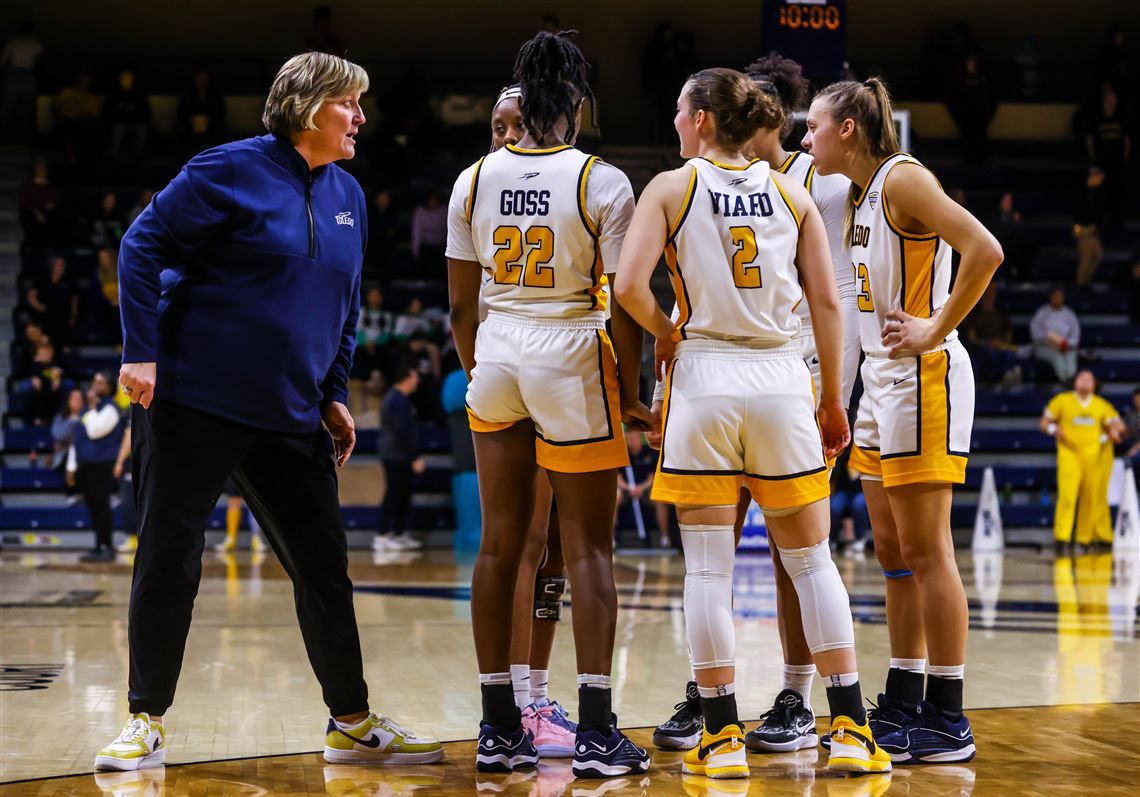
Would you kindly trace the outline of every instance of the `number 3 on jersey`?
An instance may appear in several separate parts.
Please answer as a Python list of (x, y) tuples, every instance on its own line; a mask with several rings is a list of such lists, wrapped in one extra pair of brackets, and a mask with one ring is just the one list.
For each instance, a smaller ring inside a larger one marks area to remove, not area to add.
[(857, 294), (857, 305), (860, 312), (874, 312), (874, 306), (872, 298), (868, 267), (864, 264), (860, 263), (854, 266), (856, 270)]
[(736, 226), (729, 229), (732, 240), (737, 247), (732, 259), (733, 275), (736, 287), (750, 289), (763, 287), (760, 266), (752, 265), (758, 256), (758, 250), (755, 230), (748, 226)]
[[(554, 251), (554, 231), (547, 226), (532, 226), (524, 232), (517, 226), (499, 226), (493, 232), (493, 243), (498, 248), (494, 254), (495, 270), (494, 279), (497, 284), (510, 284), (536, 288), (554, 288), (554, 267), (546, 265), (552, 259)], [(523, 262), (524, 243), (529, 249)]]

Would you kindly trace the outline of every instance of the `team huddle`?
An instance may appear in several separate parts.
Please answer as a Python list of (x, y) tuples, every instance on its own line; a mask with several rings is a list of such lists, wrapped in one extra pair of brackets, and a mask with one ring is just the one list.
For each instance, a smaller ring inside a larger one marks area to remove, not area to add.
[[(999, 244), (979, 222), (945, 195), (933, 175), (898, 147), (887, 88), (878, 80), (830, 84), (811, 99), (802, 153), (783, 150), (792, 112), (806, 105), (807, 85), (797, 64), (773, 54), (740, 70), (703, 69), (679, 87), (675, 124), (685, 165), (654, 177), (637, 201), (623, 172), (574, 147), (585, 104), (594, 105), (585, 59), (567, 35), (542, 32), (519, 50), (514, 85), (501, 94), (492, 115), (492, 151), (459, 175), (448, 209), (449, 294), (456, 347), (470, 381), (467, 396), (483, 510), (483, 538), (472, 581), (472, 618), (483, 706), (476, 769), (499, 773), (536, 764), (540, 756), (571, 757), (578, 777), (608, 777), (646, 772), (651, 756), (621, 733), (611, 706), (610, 673), (617, 613), (611, 534), (618, 469), (629, 463), (622, 427), (642, 431), (661, 449), (651, 497), (676, 506), (685, 560), (684, 614), (693, 677), (676, 714), (653, 734), (658, 747), (686, 750), (682, 771), (717, 778), (748, 777), (746, 750), (778, 752), (824, 745), (830, 769), (855, 773), (889, 771), (893, 763), (968, 762), (976, 750), (962, 701), (968, 609), (949, 534), (952, 485), (963, 482), (973, 420), (974, 388), (970, 361), (955, 332), (1003, 259)], [(853, 441), (850, 466), (860, 473), (886, 583), (891, 666), (876, 708), (864, 710), (849, 598), (829, 551), (829, 468)], [(746, 734), (736, 707), (732, 571), (744, 515), (753, 499), (763, 511), (776, 571), (785, 685), (759, 727)], [(533, 541), (556, 516), (567, 580), (573, 585), (579, 712), (576, 725), (545, 691), (545, 664), (520, 656), (513, 641), (561, 595), (561, 579), (539, 575)], [(638, 399), (643, 332), (654, 335), (658, 385), (651, 408)], [(831, 732), (818, 739), (808, 697), (815, 670), (826, 680)], [(662, 311), (649, 285), (663, 254), (675, 295), (673, 316)], [(847, 414), (861, 354), (863, 391), (852, 432)], [(517, 684), (540, 673), (541, 693)], [(951, 288), (951, 249), (962, 257)]]

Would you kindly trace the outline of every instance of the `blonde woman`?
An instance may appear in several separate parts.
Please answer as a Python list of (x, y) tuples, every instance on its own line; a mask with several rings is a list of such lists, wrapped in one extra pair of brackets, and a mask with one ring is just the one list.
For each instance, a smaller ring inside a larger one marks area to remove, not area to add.
[[(232, 475), (294, 584), (296, 608), (307, 652), (330, 712), (324, 755), (329, 762), (426, 763), (443, 757), (439, 742), (418, 739), (392, 722), (369, 712), (347, 563), (347, 545), (338, 502), (336, 467), (347, 462), (355, 442), (354, 424), (346, 406), (347, 380), (355, 343), (361, 268), (366, 241), (365, 199), (356, 181), (334, 163), (355, 156), (355, 137), (366, 120), (359, 104), (369, 80), (363, 68), (329, 54), (307, 53), (288, 60), (274, 79), (262, 119), (271, 134), (226, 144), (195, 156), (135, 221), (122, 243), (119, 265), (124, 350), (120, 381), (134, 406), (132, 466), (141, 527), (129, 611), (129, 718), (120, 736), (96, 755), (95, 768), (126, 770), (162, 765), (166, 756), (163, 718), (173, 701), (200, 576), (205, 524), (227, 478)], [(163, 268), (174, 274), (159, 285)]]

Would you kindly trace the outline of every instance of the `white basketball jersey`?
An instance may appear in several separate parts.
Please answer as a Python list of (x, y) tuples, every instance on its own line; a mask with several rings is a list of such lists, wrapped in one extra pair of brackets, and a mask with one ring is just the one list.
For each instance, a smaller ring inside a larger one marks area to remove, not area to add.
[(586, 187), (590, 172), (599, 159), (567, 145), (545, 150), (523, 150), (509, 145), (485, 157), (474, 169), (467, 205), (473, 248), (485, 276), (481, 295), (489, 310), (540, 319), (595, 317), (604, 323), (609, 283), (604, 272), (596, 222), (586, 212)]
[(756, 160), (746, 167), (729, 166), (699, 158), (688, 161), (692, 174), (682, 208), (670, 228), (665, 251), (679, 305), (675, 340), (698, 339), (785, 342), (797, 336), (801, 324), (793, 309), (804, 298), (795, 263), (801, 219), (772, 178), (768, 164)]
[[(820, 175), (816, 172), (811, 154), (797, 151), (790, 153), (778, 171), (794, 178), (806, 187), (820, 213), (824, 223), (838, 292), (841, 304), (850, 305), (855, 304), (855, 275), (850, 265), (851, 259), (843, 231), (845, 213), (850, 191), (850, 180), (842, 174)], [(797, 307), (796, 311), (805, 327), (811, 327), (810, 313), (807, 302), (802, 302)]]
[[(944, 306), (949, 296), (952, 250), (937, 234), (915, 235), (904, 232), (892, 220), (884, 195), (885, 181), (891, 169), (901, 163), (921, 164), (909, 154), (897, 153), (882, 162), (865, 188), (856, 196), (854, 221), (851, 237), (851, 255), (856, 281), (856, 301), (859, 311), (861, 345), (864, 351), (873, 354), (886, 354), (888, 350), (881, 343), (881, 333), (887, 312), (898, 308), (915, 317), (928, 318)], [(952, 331), (945, 340), (955, 340), (958, 332)]]

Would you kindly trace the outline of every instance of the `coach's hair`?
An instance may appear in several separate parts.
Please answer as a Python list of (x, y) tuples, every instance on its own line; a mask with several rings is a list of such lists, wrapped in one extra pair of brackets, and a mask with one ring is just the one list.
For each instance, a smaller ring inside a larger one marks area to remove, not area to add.
[(592, 117), (596, 120), (595, 98), (588, 81), (589, 65), (581, 51), (570, 39), (578, 34), (575, 29), (554, 33), (540, 31), (519, 49), (514, 67), (514, 79), (520, 86), (522, 93), (520, 104), (523, 124), (539, 144), (547, 144), (546, 135), (552, 132), (559, 119), (564, 118), (569, 122), (563, 143), (569, 143), (577, 135), (576, 114), (579, 103), (584, 100), (589, 103)]
[(783, 112), (776, 98), (766, 92), (746, 74), (727, 68), (712, 68), (695, 73), (686, 82), (683, 92), (688, 100), (691, 115), (700, 110), (711, 116), (715, 123), (714, 141), (720, 146), (737, 152), (762, 127), (770, 129), (780, 127), (783, 122)]
[(343, 58), (321, 52), (308, 52), (293, 57), (286, 61), (277, 74), (269, 91), (262, 116), (262, 122), (269, 131), (280, 136), (287, 136), (308, 130), (318, 130), (313, 119), (324, 102), (351, 94), (367, 92), (369, 85), (368, 75), (362, 67)]
[[(861, 83), (854, 81), (844, 81), (831, 84), (817, 94), (815, 101), (823, 100), (827, 102), (832, 117), (838, 124), (847, 119), (853, 119), (856, 130), (856, 147), (864, 151), (874, 159), (882, 161), (900, 150), (892, 112), (891, 99), (885, 83), (879, 77), (871, 77)], [(844, 227), (845, 240), (849, 240), (854, 223), (854, 200), (861, 189), (853, 184), (845, 216)]]
[(780, 103), (784, 118), (781, 127), (781, 136), (787, 135), (793, 125), (792, 113), (803, 108), (807, 103), (810, 88), (808, 79), (804, 77), (802, 66), (797, 62), (774, 51), (765, 56), (755, 60), (746, 67), (745, 72), (767, 93), (774, 91)]

